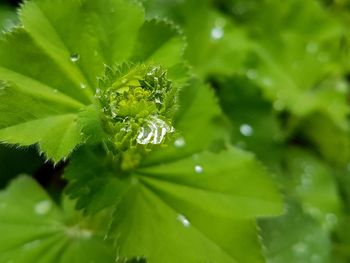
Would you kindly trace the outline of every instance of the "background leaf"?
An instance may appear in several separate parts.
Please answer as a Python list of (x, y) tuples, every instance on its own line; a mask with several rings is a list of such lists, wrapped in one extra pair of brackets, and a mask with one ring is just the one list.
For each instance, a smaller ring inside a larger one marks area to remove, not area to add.
[[(103, 244), (100, 234), (102, 229), (97, 225), (92, 224), (78, 216), (72, 209), (71, 205), (65, 206), (64, 210), (59, 209), (46, 193), (30, 178), (25, 176), (22, 176), (17, 179), (4, 191), (0, 193), (0, 218), (1, 224), (0, 259), (4, 262), (12, 261), (17, 263), (24, 262), (28, 263), (35, 262), (84, 262), (92, 261), (113, 262), (112, 254), (106, 245)], [(24, 194), (27, 198), (22, 198)]]

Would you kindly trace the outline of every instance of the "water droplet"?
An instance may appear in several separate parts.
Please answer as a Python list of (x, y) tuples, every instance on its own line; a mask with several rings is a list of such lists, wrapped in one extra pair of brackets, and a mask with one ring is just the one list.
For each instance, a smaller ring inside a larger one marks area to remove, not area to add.
[(177, 220), (181, 222), (183, 225), (183, 226), (188, 227), (191, 225), (189, 221), (184, 215), (180, 214), (179, 214), (177, 218)]
[(151, 116), (148, 121), (147, 121), (145, 126), (141, 127), (138, 133), (137, 138), (137, 143), (143, 145), (150, 144), (161, 144), (165, 137), (167, 133), (171, 133), (174, 132), (174, 128), (170, 125), (169, 125), (163, 120), (156, 116)]
[(77, 63), (75, 62), (79, 61), (80, 57), (81, 56), (77, 53), (72, 53), (70, 57), (70, 59), (73, 63)]
[(264, 78), (262, 81), (263, 85), (268, 86), (266, 87), (271, 87), (273, 83), (271, 79), (269, 78)]
[(257, 71), (254, 69), (249, 69), (248, 71), (247, 69), (246, 75), (248, 78), (252, 80), (257, 78)]
[(292, 248), (294, 253), (299, 256), (302, 255), (307, 252), (308, 248), (306, 244), (302, 242), (297, 242), (299, 243), (294, 244)]
[(177, 148), (183, 148), (186, 144), (185, 139), (182, 137), (177, 138), (174, 142), (174, 146)]
[(52, 206), (52, 202), (49, 200), (44, 200), (39, 202), (35, 205), (34, 209), (36, 213), (40, 215), (44, 215), (48, 213), (51, 210)]
[(159, 98), (155, 98), (155, 103), (159, 105), (163, 104), (162, 103), (162, 102)]
[(348, 90), (348, 86), (346, 82), (344, 81), (340, 81), (336, 83), (335, 90), (339, 92), (339, 93), (346, 94)]
[(242, 135), (247, 137), (252, 136), (253, 132), (254, 132), (252, 127), (250, 125), (246, 124), (242, 124), (240, 127), (240, 131)]
[(306, 208), (310, 215), (315, 218), (320, 218), (322, 217), (322, 213), (321, 210), (317, 209), (319, 208), (314, 207), (310, 207), (306, 206)]
[(86, 89), (87, 87), (87, 85), (83, 83), (81, 83), (80, 86), (81, 89)]
[(197, 174), (203, 173), (203, 167), (199, 165), (195, 165), (194, 169), (196, 173), (199, 173)]
[(318, 44), (314, 42), (309, 42), (306, 46), (306, 52), (310, 53), (311, 54), (315, 54), (318, 50)]
[(306, 174), (302, 174), (301, 179), (301, 185), (303, 189), (311, 187), (313, 183), (313, 181), (310, 175), (311, 174), (304, 173)]
[(224, 31), (222, 27), (219, 27), (218, 26), (214, 27), (211, 31), (211, 35), (212, 39), (216, 40), (221, 39), (224, 35)]
[(72, 238), (90, 239), (91, 238), (93, 234), (91, 230), (85, 229), (83, 229), (78, 226), (73, 226), (66, 229), (66, 234)]

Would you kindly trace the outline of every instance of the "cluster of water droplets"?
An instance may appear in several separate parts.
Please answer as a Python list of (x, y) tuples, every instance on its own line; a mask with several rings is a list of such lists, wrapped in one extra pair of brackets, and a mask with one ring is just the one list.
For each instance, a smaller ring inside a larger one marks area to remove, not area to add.
[[(157, 146), (165, 145), (171, 141), (175, 130), (172, 123), (177, 107), (177, 89), (167, 77), (167, 71), (158, 65), (130, 64), (122, 64), (113, 68), (106, 67), (105, 77), (100, 80), (100, 84), (96, 91), (95, 97), (100, 105), (103, 128), (109, 136), (108, 143), (108, 148), (117, 154), (121, 154), (132, 163), (133, 154), (147, 153)], [(176, 141), (176, 147), (182, 148), (185, 142)]]
[(164, 141), (165, 138), (168, 133), (172, 133), (175, 131), (174, 127), (168, 124), (168, 123), (157, 116), (150, 116), (147, 120), (144, 126), (141, 127), (137, 135), (137, 143), (143, 145), (150, 144), (150, 143), (155, 145), (160, 144)]
[(224, 29), (226, 22), (225, 20), (221, 18), (217, 18), (215, 21), (214, 26), (211, 30), (210, 34), (212, 39), (215, 40), (219, 40), (223, 38), (225, 33)]

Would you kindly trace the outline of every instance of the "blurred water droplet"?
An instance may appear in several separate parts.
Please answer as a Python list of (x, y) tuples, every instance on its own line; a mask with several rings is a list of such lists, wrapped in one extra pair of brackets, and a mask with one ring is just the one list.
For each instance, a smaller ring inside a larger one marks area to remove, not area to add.
[(348, 91), (348, 84), (344, 81), (338, 81), (336, 84), (335, 88), (337, 92), (338, 91), (339, 93), (346, 94)]
[(310, 174), (305, 173), (307, 174), (302, 174), (301, 179), (301, 185), (303, 189), (309, 188), (313, 185), (313, 181), (310, 175)]
[(308, 249), (307, 245), (303, 242), (299, 242), (295, 244), (294, 244), (292, 248), (293, 252), (298, 256), (302, 255), (306, 253)]
[(322, 257), (319, 255), (315, 254), (311, 256), (311, 263), (321, 263), (322, 261)]
[(253, 79), (252, 80), (257, 78), (257, 71), (254, 69), (249, 69), (250, 70), (247, 70), (246, 75), (249, 79)]
[(44, 200), (39, 202), (35, 205), (34, 210), (35, 212), (40, 215), (44, 215), (48, 213), (51, 210), (52, 206), (52, 202), (49, 200)]
[(217, 27), (214, 27), (211, 31), (211, 35), (212, 39), (216, 40), (221, 39), (224, 35), (224, 29), (221, 27), (215, 26)]
[(83, 83), (81, 83), (80, 86), (81, 89), (86, 89), (87, 87), (87, 85)]
[(182, 137), (177, 138), (174, 142), (174, 146), (177, 148), (183, 148), (186, 144), (185, 139)]
[(91, 238), (93, 234), (91, 230), (85, 229), (83, 229), (78, 226), (73, 226), (66, 229), (66, 234), (71, 237), (74, 238), (89, 239)]
[(314, 42), (309, 42), (306, 46), (306, 52), (310, 53), (311, 54), (315, 54), (318, 50), (318, 44)]
[(310, 215), (317, 219), (322, 217), (323, 214), (322, 213), (318, 208), (314, 207), (306, 207), (306, 208)]
[(199, 173), (197, 174), (203, 173), (203, 167), (199, 165), (195, 165), (194, 169), (196, 173)]
[(70, 60), (74, 63), (78, 61), (79, 61), (80, 57), (81, 56), (77, 53), (72, 53), (70, 57)]
[(177, 220), (181, 222), (183, 225), (183, 226), (188, 227), (191, 225), (189, 221), (184, 215), (180, 214), (179, 214), (177, 218)]
[(269, 78), (264, 78), (262, 81), (263, 85), (268, 86), (266, 87), (271, 87), (273, 83), (271, 79)]
[(242, 135), (247, 137), (252, 136), (253, 132), (254, 132), (252, 127), (248, 124), (242, 124), (240, 127), (240, 132)]

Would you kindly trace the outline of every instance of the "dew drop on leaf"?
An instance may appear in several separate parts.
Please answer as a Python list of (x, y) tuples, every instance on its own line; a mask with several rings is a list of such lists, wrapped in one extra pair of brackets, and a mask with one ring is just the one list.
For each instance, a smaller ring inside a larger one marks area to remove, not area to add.
[(80, 86), (81, 89), (86, 89), (87, 87), (87, 85), (83, 83), (81, 83)]
[(199, 174), (202, 173), (203, 173), (203, 167), (199, 165), (196, 165), (194, 168), (195, 172)]
[(303, 242), (299, 242), (295, 244), (294, 244), (292, 248), (295, 255), (297, 256), (301, 256), (306, 253), (308, 249), (307, 245)]
[(267, 87), (271, 87), (273, 83), (271, 79), (269, 78), (264, 78), (262, 81), (263, 85)]
[(181, 222), (183, 225), (183, 226), (188, 227), (191, 225), (189, 221), (184, 215), (180, 214), (177, 216), (177, 220)]
[(216, 27), (218, 26), (214, 27), (211, 31), (211, 35), (212, 39), (216, 40), (221, 39), (224, 35), (224, 31), (222, 27)]
[(39, 202), (35, 205), (34, 209), (35, 213), (39, 214), (40, 215), (44, 215), (48, 213), (51, 209), (52, 208), (52, 204), (51, 201), (47, 200), (44, 200)]
[(253, 132), (254, 132), (252, 127), (248, 124), (242, 124), (240, 127), (240, 132), (242, 135), (247, 137), (252, 136)]
[(80, 57), (81, 56), (77, 53), (72, 53), (70, 57), (70, 60), (74, 63), (78, 61), (79, 61)]
[(254, 69), (251, 69), (247, 70), (246, 74), (247, 78), (252, 80), (257, 78), (257, 71)]
[(322, 259), (320, 255), (315, 254), (311, 256), (311, 263), (321, 263), (322, 261)]
[(310, 54), (314, 54), (318, 51), (318, 47), (317, 43), (313, 42), (309, 42), (306, 46), (306, 52)]
[(177, 138), (174, 142), (174, 146), (177, 148), (183, 148), (186, 144), (185, 139), (182, 137)]
[(337, 216), (336, 215), (332, 213), (328, 213), (325, 218), (327, 226), (332, 227), (337, 224), (338, 220)]

